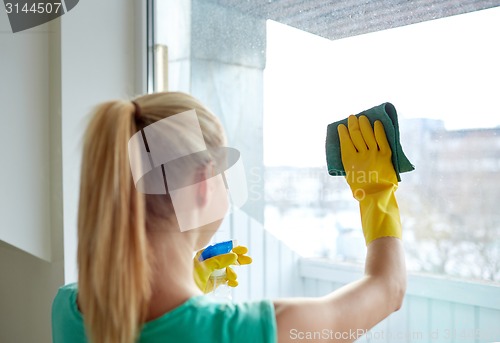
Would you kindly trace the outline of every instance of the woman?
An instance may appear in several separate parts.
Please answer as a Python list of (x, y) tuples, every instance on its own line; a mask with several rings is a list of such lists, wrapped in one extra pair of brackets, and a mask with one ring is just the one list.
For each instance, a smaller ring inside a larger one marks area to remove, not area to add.
[[(226, 267), (236, 261), (237, 255), (231, 252), (228, 259), (205, 265), (193, 261), (193, 253), (207, 245), (222, 221), (218, 220), (187, 231), (180, 230), (171, 196), (144, 194), (137, 191), (129, 162), (128, 142), (133, 135), (152, 124), (171, 116), (194, 109), (208, 150), (215, 151), (226, 143), (221, 123), (201, 103), (187, 94), (167, 92), (145, 95), (131, 101), (113, 101), (102, 104), (96, 110), (86, 131), (82, 163), (78, 226), (78, 255), (79, 283), (62, 287), (53, 302), (53, 342), (200, 342), (290, 342), (302, 337), (301, 333), (323, 333), (314, 337), (314, 341), (351, 342), (401, 306), (406, 284), (399, 214), (394, 194), (397, 187), (397, 180), (391, 161), (391, 153), (381, 122), (375, 122), (374, 130), (367, 118), (349, 116), (348, 127), (339, 126), (342, 156), (348, 183), (360, 204), (362, 224), (367, 244), (365, 277), (321, 298), (300, 298), (269, 300), (244, 303), (221, 303), (204, 296), (202, 291), (212, 270)], [(198, 218), (206, 212), (215, 193), (209, 182), (218, 159), (208, 154), (182, 175), (190, 184), (194, 184), (195, 201), (188, 215)], [(191, 139), (190, 132), (180, 132), (185, 139)], [(360, 176), (377, 174), (376, 179)]]

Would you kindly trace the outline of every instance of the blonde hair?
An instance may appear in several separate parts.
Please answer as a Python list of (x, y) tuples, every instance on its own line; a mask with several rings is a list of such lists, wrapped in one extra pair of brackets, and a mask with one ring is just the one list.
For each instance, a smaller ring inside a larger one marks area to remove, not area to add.
[(145, 195), (136, 191), (130, 169), (127, 144), (131, 136), (145, 127), (159, 120), (195, 108), (207, 147), (219, 147), (225, 145), (225, 139), (220, 121), (198, 101), (188, 94), (173, 92), (166, 92), (145, 95), (134, 100), (142, 110), (139, 117), (134, 116), (135, 108), (131, 101), (112, 101), (101, 104), (95, 110), (84, 136), (78, 220), (78, 243), (79, 291), (78, 300), (89, 340), (95, 343), (131, 343), (137, 339), (142, 325), (145, 321), (151, 295), (152, 258), (147, 237), (148, 222), (158, 217), (166, 218), (174, 214), (169, 195)]

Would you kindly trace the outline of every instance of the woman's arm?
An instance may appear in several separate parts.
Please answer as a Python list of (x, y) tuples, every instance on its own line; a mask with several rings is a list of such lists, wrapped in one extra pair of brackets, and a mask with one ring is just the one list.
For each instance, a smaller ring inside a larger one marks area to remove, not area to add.
[(394, 193), (397, 188), (397, 179), (391, 161), (391, 151), (382, 124), (376, 121), (374, 131), (367, 118), (362, 116), (359, 120), (352, 115), (348, 121), (348, 130), (344, 125), (339, 126), (339, 132), (343, 164), (347, 173), (346, 178), (355, 198), (359, 201), (363, 232), (367, 245), (367, 253), (364, 277), (335, 291), (328, 295), (320, 298), (299, 298), (278, 300), (274, 301), (278, 331), (279, 343), (292, 342), (302, 339), (308, 339), (317, 342), (323, 341), (352, 342), (359, 338), (376, 324), (401, 307), (406, 287), (406, 272), (404, 255), (401, 237), (401, 226), (398, 207)]
[(278, 331), (278, 343), (291, 342), (296, 342), (301, 334), (305, 335), (309, 332), (317, 332), (320, 337), (313, 340), (315, 342), (325, 341), (332, 342), (352, 342), (360, 337), (376, 324), (401, 307), (406, 287), (406, 271), (402, 243), (400, 239), (389, 237), (384, 237), (375, 240), (368, 245), (365, 274), (363, 278), (345, 286), (321, 298), (293, 298), (274, 301)]

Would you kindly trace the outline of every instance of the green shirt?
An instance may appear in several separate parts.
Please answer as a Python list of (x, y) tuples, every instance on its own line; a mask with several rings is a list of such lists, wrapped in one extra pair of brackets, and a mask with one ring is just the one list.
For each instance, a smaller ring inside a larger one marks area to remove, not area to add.
[[(206, 296), (196, 296), (189, 299), (180, 306), (151, 321), (147, 322), (143, 327), (138, 341), (142, 343), (163, 342), (181, 342), (185, 343), (198, 342), (215, 342), (219, 343), (230, 342), (252, 342), (273, 343), (277, 342), (277, 335), (275, 315), (273, 303), (269, 300), (250, 302), (235, 303), (217, 300)], [(60, 288), (53, 302), (52, 309), (52, 334), (54, 343), (84, 343), (88, 342), (85, 333), (82, 315), (79, 311), (76, 303), (78, 290), (77, 284), (73, 283)]]

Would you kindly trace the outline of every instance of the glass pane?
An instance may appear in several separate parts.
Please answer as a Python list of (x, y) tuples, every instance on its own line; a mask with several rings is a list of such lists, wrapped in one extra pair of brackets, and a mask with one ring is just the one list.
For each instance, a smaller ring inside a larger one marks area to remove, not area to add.
[(343, 178), (327, 176), (324, 143), (327, 124), (388, 101), (395, 105), (399, 115), (403, 148), (416, 167), (415, 172), (403, 174), (397, 195), (401, 210), (407, 258), (410, 270), (444, 274), (472, 279), (500, 281), (500, 127), (498, 100), (500, 73), (498, 35), (500, 31), (500, 7), (339, 40), (331, 41), (270, 21), (267, 26), (267, 58), (264, 76), (264, 153), (266, 202), (265, 211), (265, 227), (304, 256), (326, 257), (341, 261), (362, 261), (365, 251), (357, 204)]

